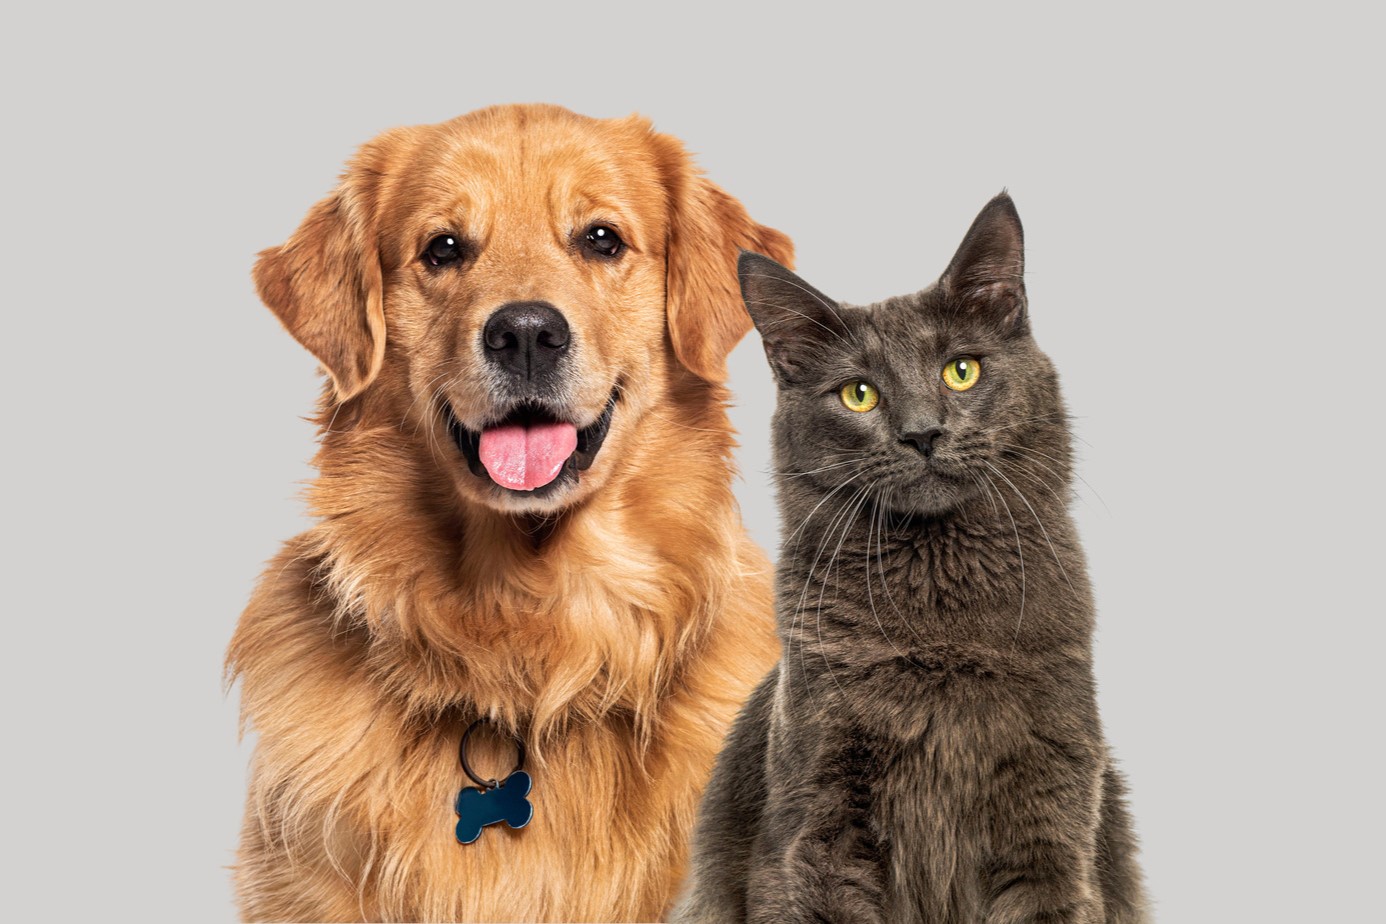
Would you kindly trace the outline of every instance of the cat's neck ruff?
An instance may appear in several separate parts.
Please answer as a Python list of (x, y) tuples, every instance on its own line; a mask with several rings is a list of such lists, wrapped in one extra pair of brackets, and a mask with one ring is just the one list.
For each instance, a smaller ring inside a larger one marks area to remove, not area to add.
[(934, 644), (964, 642), (1003, 650), (1020, 644), (1041, 645), (1082, 637), (1090, 625), (1091, 595), (1082, 554), (1071, 518), (1055, 498), (1024, 500), (1015, 494), (974, 497), (957, 510), (934, 516), (898, 513), (865, 504), (809, 536), (784, 545), (779, 564), (780, 632), (786, 651), (876, 644), (919, 650)]

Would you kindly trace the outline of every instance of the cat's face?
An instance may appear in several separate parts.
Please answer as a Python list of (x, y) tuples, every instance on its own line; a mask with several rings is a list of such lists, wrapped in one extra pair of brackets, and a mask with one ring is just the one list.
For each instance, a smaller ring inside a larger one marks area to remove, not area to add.
[(989, 492), (987, 486), (1037, 472), (1045, 457), (1066, 466), (1067, 450), (1062, 405), (1053, 368), (1030, 335), (1023, 279), (1023, 236), (1011, 198), (1002, 193), (981, 212), (943, 276), (926, 290), (864, 307), (847, 306), (827, 298), (785, 268), (759, 255), (743, 254), (740, 266), (743, 294), (762, 339), (780, 390), (774, 425), (777, 468), (782, 482), (838, 493), (844, 502), (866, 487), (875, 501), (901, 513), (938, 514)]

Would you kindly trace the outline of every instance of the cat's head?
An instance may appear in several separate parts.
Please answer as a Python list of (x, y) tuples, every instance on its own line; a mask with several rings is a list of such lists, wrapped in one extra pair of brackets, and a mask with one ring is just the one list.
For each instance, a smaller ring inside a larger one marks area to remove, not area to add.
[(743, 253), (738, 266), (743, 295), (780, 389), (774, 424), (776, 464), (782, 482), (826, 492), (845, 485), (844, 499), (869, 485), (878, 501), (897, 511), (930, 515), (945, 512), (1009, 479), (1031, 492), (1037, 480), (1056, 487), (1067, 482), (1069, 456), (1065, 417), (1053, 367), (1031, 336), (1023, 271), (1023, 229), (1011, 198), (1003, 191), (980, 212), (941, 278), (923, 291), (859, 308), (834, 301), (776, 262), (757, 254)]

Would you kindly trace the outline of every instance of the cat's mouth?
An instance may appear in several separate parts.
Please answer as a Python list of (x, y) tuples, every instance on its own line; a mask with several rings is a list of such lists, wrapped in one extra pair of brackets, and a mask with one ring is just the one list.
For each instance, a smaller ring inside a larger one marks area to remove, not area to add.
[(592, 467), (608, 433), (618, 398), (618, 389), (613, 388), (609, 399), (595, 420), (581, 427), (562, 413), (544, 403), (528, 402), (515, 406), (504, 417), (477, 430), (464, 426), (446, 401), (443, 406), (447, 428), (473, 474), (507, 491), (540, 495), (550, 493), (562, 484), (576, 482), (580, 473)]

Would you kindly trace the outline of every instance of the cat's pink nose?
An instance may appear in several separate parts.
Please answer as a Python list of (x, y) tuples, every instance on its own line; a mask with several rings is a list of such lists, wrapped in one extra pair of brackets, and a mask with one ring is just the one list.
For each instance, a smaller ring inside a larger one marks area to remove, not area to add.
[(931, 456), (935, 442), (944, 432), (941, 427), (935, 426), (901, 434), (901, 441), (914, 447), (927, 458)]

